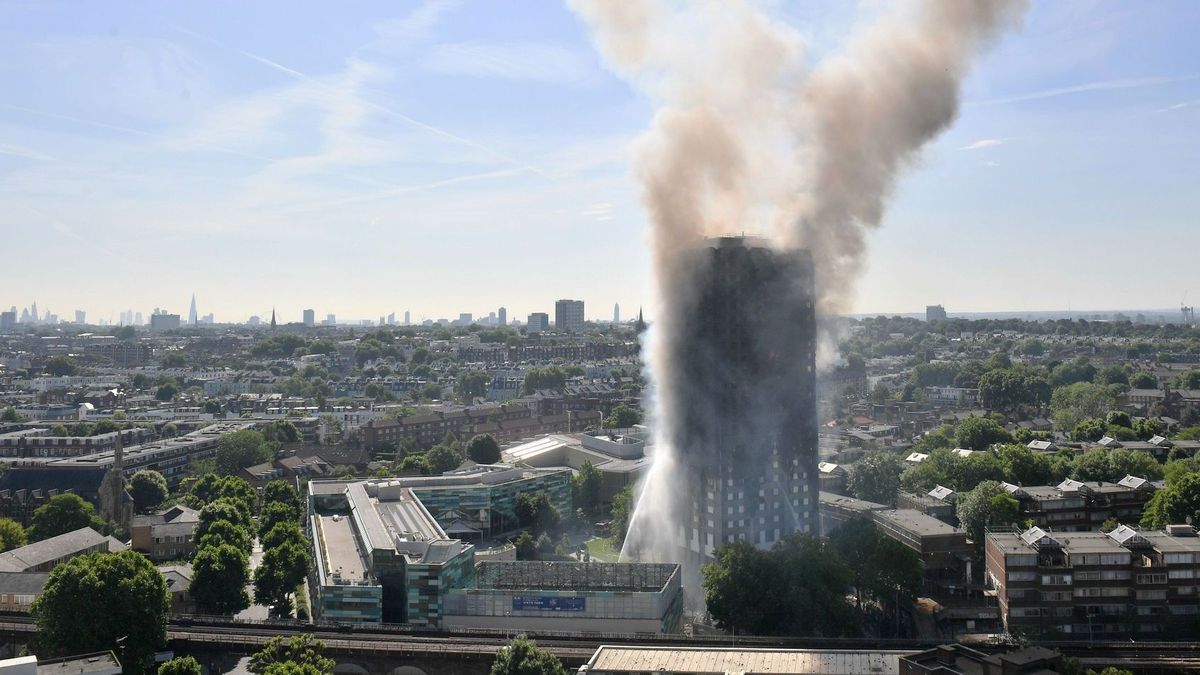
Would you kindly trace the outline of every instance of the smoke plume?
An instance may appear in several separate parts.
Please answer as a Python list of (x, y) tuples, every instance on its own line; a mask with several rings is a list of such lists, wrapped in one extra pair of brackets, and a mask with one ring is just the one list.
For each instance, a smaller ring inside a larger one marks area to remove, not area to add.
[(635, 167), (651, 223), (650, 234), (658, 306), (645, 354), (655, 388), (652, 415), (659, 454), (643, 492), (631, 534), (633, 539), (670, 497), (669, 472), (673, 418), (687, 394), (664, 384), (681, 381), (661, 371), (671, 363), (665, 356), (682, 324), (677, 310), (692, 286), (681, 252), (695, 248), (703, 237), (744, 231), (767, 236), (778, 249), (810, 249), (815, 264), (818, 312), (827, 316), (848, 309), (864, 262), (867, 232), (880, 225), (899, 173), (914, 161), (922, 147), (951, 124), (959, 111), (960, 84), (978, 54), (1023, 17), (1026, 0), (929, 0), (901, 5), (852, 37), (843, 50), (808, 69), (801, 35), (750, 0), (675, 2), (668, 0), (570, 0), (573, 7), (592, 29), (594, 39), (610, 66), (655, 101), (657, 110), (651, 127), (638, 142)]

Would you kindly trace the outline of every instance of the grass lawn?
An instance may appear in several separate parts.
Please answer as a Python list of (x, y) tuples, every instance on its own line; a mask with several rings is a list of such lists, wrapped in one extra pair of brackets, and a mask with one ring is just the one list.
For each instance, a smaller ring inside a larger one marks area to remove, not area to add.
[(602, 562), (617, 562), (619, 557), (620, 551), (614, 547), (614, 542), (612, 538), (595, 538), (586, 542), (586, 546), (592, 559)]

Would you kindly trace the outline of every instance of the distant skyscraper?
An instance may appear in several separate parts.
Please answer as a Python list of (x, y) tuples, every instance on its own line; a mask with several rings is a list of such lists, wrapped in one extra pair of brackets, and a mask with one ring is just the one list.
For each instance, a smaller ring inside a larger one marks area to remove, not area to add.
[(555, 303), (555, 327), (557, 331), (562, 332), (581, 331), (584, 326), (584, 302), (579, 300), (561, 299)]
[(139, 326), (143, 325), (143, 316), (141, 312), (137, 312), (132, 316), (132, 321), (133, 325)]
[(456, 325), (469, 326), (473, 322), (473, 318), (471, 313), (460, 313), (459, 317), (456, 322)]
[(86, 323), (86, 312), (83, 310), (75, 310), (75, 323), (82, 325)]
[(616, 325), (620, 324), (620, 308), (619, 303), (615, 303), (613, 313), (613, 324)]
[(30, 313), (30, 321), (35, 324), (39, 322), (39, 318), (37, 306), (36, 301), (31, 304)]
[(17, 314), (15, 309), (0, 313), (0, 331), (13, 330), (17, 323)]
[(312, 309), (304, 309), (303, 312), (303, 322), (306, 327), (313, 327), (315, 324), (315, 311)]
[(198, 324), (198, 315), (195, 294), (193, 293), (191, 297), (188, 319), (188, 324), (194, 326)]
[(390, 312), (386, 317), (387, 325), (395, 325), (396, 321), (396, 317), (394, 312)]
[(406, 310), (404, 313), (404, 325), (407, 326), (411, 325), (410, 316), (410, 311)]
[(327, 317), (324, 324), (331, 326), (336, 326), (336, 318), (335, 314), (329, 313), (331, 314), (327, 314)]
[(169, 314), (165, 312), (155, 313), (151, 318), (151, 330), (163, 330), (180, 328), (180, 316), (177, 314)]
[(926, 309), (926, 318), (927, 322), (939, 321), (947, 319), (947, 313), (942, 305), (929, 305)]
[(498, 310), (498, 319), (497, 321), (498, 325), (503, 326), (507, 325), (507, 311), (505, 307), (500, 307)]
[(532, 333), (536, 333), (548, 330), (549, 326), (549, 317), (547, 313), (541, 312), (528, 314), (527, 325), (527, 332)]

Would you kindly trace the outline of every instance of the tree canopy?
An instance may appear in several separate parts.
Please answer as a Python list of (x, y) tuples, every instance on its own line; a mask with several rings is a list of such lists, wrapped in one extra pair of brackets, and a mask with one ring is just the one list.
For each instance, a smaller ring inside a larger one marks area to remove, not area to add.
[(268, 639), (261, 650), (252, 655), (248, 670), (257, 675), (264, 675), (271, 667), (288, 663), (311, 668), (315, 672), (323, 675), (332, 672), (335, 662), (324, 656), (325, 643), (310, 634), (302, 634), (287, 638), (278, 636)]
[(537, 646), (535, 642), (522, 635), (516, 638), (508, 645), (498, 650), (495, 660), (490, 671), (490, 675), (567, 675), (567, 670), (551, 652)]
[(468, 443), (466, 448), (468, 457), (473, 461), (479, 464), (494, 464), (500, 461), (501, 455), (501, 450), (499, 444), (494, 436), (490, 434), (481, 434), (473, 437)]
[(702, 584), (708, 609), (719, 628), (758, 635), (835, 636), (854, 634), (857, 629), (852, 610), (846, 599), (852, 587), (853, 574), (840, 555), (821, 540), (804, 534), (793, 534), (777, 542), (770, 551), (763, 551), (744, 541), (723, 545), (715, 551), (715, 562), (702, 567)]
[(249, 606), (249, 597), (245, 589), (249, 575), (247, 556), (243, 551), (228, 543), (215, 546), (206, 546), (198, 549), (192, 562), (193, 577), (189, 590), (199, 610), (204, 613), (228, 615), (238, 612)]
[(161, 664), (158, 669), (157, 675), (202, 675), (202, 669), (200, 664), (193, 656), (184, 656), (171, 659)]
[(218, 444), (216, 455), (216, 466), (218, 473), (228, 476), (236, 475), (242, 468), (271, 461), (273, 454), (262, 433), (249, 429), (243, 429), (222, 436)]
[(30, 537), (35, 541), (52, 537), (86, 527), (91, 527), (101, 532), (106, 532), (108, 528), (107, 523), (98, 516), (93, 505), (76, 494), (67, 493), (54, 496), (45, 504), (37, 508), (32, 516), (29, 531)]
[(166, 615), (170, 604), (166, 582), (153, 563), (136, 551), (124, 551), (117, 553), (97, 553), (75, 557), (60, 564), (51, 570), (42, 594), (30, 609), (38, 628), (39, 646), (54, 656), (114, 649), (123, 637), (123, 665), (127, 672), (138, 673), (151, 672), (154, 653), (166, 645)]
[(137, 511), (147, 511), (157, 508), (167, 498), (169, 491), (166, 479), (159, 473), (153, 470), (143, 469), (135, 473), (130, 480), (130, 489)]
[(848, 491), (859, 499), (884, 504), (894, 504), (900, 484), (901, 460), (895, 454), (887, 452), (874, 452), (854, 463), (847, 484)]

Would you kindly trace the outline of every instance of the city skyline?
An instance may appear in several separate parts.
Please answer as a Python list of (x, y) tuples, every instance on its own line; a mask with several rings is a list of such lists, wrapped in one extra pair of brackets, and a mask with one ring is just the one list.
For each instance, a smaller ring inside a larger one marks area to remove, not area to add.
[[(81, 305), (76, 280), (43, 272), (48, 263), (86, 269), (98, 259), (132, 261), (156, 283), (119, 271), (90, 279), (89, 316), (113, 317), (128, 307), (170, 306), (184, 314), (191, 291), (207, 299), (205, 312), (239, 320), (279, 307), (335, 308), (339, 315), (372, 318), (395, 305), (396, 288), (422, 288), (405, 307), (417, 317), (453, 316), (447, 308), (508, 306), (514, 317), (548, 309), (547, 287), (557, 295), (654, 310), (643, 208), (628, 165), (632, 147), (651, 118), (654, 103), (605, 67), (578, 18), (564, 5), (508, 8), (433, 1), (400, 10), (371, 4), (336, 13), (271, 5), (232, 8), (218, 18), (189, 5), (128, 9), (17, 3), (0, 9), (9, 31), (1, 82), (14, 93), (0, 109), (0, 219), (14, 279), (40, 278), (35, 296), (62, 316)], [(1200, 139), (1193, 131), (1200, 108), (1200, 55), (1185, 46), (1200, 8), (1191, 3), (1033, 5), (1024, 25), (982, 58), (964, 84), (964, 105), (956, 124), (928, 148), (897, 190), (883, 226), (871, 235), (867, 270), (850, 313), (916, 312), (931, 301), (978, 311), (1035, 311), (1074, 307), (1171, 306), (1200, 292), (1180, 275), (1199, 236), (1190, 220), (1200, 199), (1188, 185)], [(880, 10), (872, 3), (775, 9), (803, 36), (812, 63), (834, 56), (846, 36)], [(1128, 276), (1099, 273), (1095, 263), (1126, 247), (1131, 233), (1148, 229), (1176, 245), (1155, 248), (1154, 261)], [(244, 28), (276, 20), (286, 14), (287, 34), (326, 34), (320, 44), (274, 38)], [(730, 231), (755, 231), (758, 222), (730, 223)], [(1073, 265), (1043, 254), (1069, 250)]]

